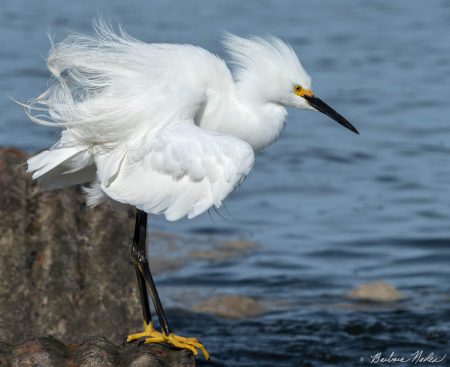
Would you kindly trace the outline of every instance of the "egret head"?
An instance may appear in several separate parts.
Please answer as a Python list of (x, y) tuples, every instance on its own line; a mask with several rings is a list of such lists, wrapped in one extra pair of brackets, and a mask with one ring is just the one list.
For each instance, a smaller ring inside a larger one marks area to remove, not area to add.
[(320, 99), (315, 96), (311, 88), (311, 78), (304, 69), (293, 49), (281, 40), (274, 37), (262, 38), (258, 37), (244, 38), (227, 33), (224, 43), (231, 56), (236, 69), (234, 73), (235, 79), (246, 98), (259, 102), (270, 102), (293, 108), (318, 110), (328, 116), (343, 126), (356, 133), (358, 132), (345, 118)]

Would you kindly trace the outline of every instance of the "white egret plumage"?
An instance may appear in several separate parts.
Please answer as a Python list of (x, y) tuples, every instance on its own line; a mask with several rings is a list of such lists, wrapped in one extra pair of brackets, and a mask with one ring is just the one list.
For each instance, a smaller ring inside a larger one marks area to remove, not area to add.
[[(87, 203), (94, 206), (107, 198), (138, 207), (133, 255), (138, 277), (145, 323), (145, 332), (129, 336), (129, 341), (142, 337), (148, 342), (167, 342), (175, 346), (190, 349), (196, 354), (196, 348), (204, 349), (195, 339), (178, 337), (171, 333), (152, 279), (145, 254), (146, 213), (163, 214), (169, 220), (176, 220), (186, 216), (193, 218), (214, 206), (218, 207), (251, 171), (254, 161), (254, 152), (266, 147), (277, 139), (284, 127), (288, 107), (319, 110), (357, 134), (356, 129), (344, 118), (312, 93), (310, 78), (303, 68), (292, 48), (277, 38), (244, 38), (229, 34), (225, 36), (224, 43), (234, 65), (233, 75), (222, 59), (202, 48), (183, 44), (148, 44), (133, 38), (121, 30), (117, 33), (102, 22), (95, 24), (95, 36), (72, 35), (53, 47), (48, 58), (48, 66), (53, 78), (47, 91), (26, 106), (30, 118), (38, 124), (62, 128), (61, 138), (55, 145), (28, 160), (28, 170), (48, 188), (57, 188), (77, 184), (86, 184)], [(161, 333), (152, 329), (148, 301), (147, 290), (152, 298), (162, 327)]]

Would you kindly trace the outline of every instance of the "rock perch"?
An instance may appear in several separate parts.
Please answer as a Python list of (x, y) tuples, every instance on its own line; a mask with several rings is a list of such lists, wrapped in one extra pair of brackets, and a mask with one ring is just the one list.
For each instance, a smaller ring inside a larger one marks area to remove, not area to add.
[(98, 337), (90, 338), (82, 342), (66, 345), (51, 337), (37, 337), (13, 346), (0, 342), (0, 366), (5, 367), (87, 367), (189, 367), (195, 366), (195, 360), (191, 352), (184, 350), (174, 350), (167, 346), (157, 344), (138, 346), (136, 343), (118, 347), (104, 338)]

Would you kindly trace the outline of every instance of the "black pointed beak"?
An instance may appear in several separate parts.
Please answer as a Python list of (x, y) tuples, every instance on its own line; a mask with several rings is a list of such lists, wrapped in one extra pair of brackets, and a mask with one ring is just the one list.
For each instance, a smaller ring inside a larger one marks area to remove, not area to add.
[(343, 126), (355, 133), (360, 134), (355, 127), (341, 115), (337, 112), (331, 107), (321, 100), (321, 99), (314, 96), (309, 96), (305, 95), (304, 97), (313, 108), (323, 113), (331, 118)]

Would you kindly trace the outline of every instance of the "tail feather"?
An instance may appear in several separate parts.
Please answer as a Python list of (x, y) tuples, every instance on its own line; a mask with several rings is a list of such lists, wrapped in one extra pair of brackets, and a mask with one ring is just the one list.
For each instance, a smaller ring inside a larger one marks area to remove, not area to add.
[(84, 146), (71, 146), (69, 147), (56, 147), (52, 149), (43, 151), (27, 160), (27, 171), (33, 174), (33, 179), (39, 178), (46, 189), (54, 189), (72, 185), (86, 183), (94, 181), (96, 177), (96, 168), (90, 153)]
[(94, 164), (92, 164), (77, 171), (71, 172), (66, 171), (67, 167), (63, 166), (59, 166), (54, 169), (46, 174), (40, 177), (40, 183), (48, 190), (52, 190), (74, 185), (90, 183), (96, 180), (96, 168)]
[(33, 174), (32, 178), (35, 179), (39, 178), (67, 160), (79, 153), (79, 147), (66, 147), (64, 148), (58, 148), (51, 150), (46, 150), (28, 159), (27, 163), (28, 167), (26, 171), (34, 173)]

